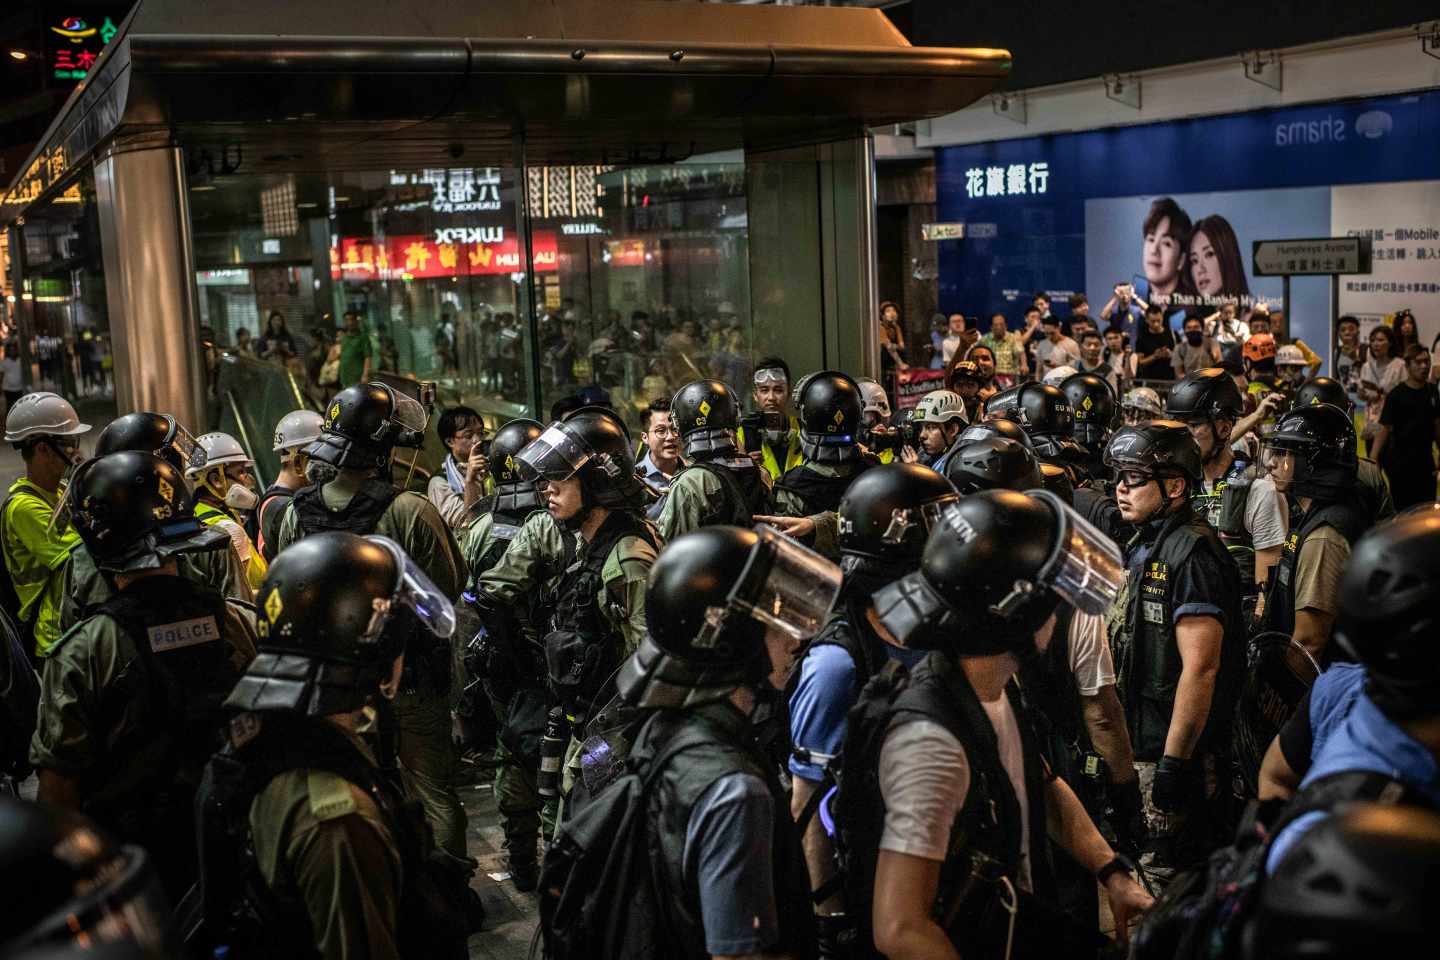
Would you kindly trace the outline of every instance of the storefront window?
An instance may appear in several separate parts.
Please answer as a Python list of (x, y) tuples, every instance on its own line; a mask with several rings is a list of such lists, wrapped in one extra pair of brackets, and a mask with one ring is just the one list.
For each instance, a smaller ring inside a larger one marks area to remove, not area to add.
[[(316, 405), (365, 372), (437, 382), (442, 403), (467, 402), (498, 421), (533, 412), (544, 420), (557, 400), (606, 397), (635, 423), (652, 398), (668, 397), (687, 380), (715, 375), (744, 390), (752, 355), (744, 163), (688, 163), (654, 167), (531, 167), (521, 180), (516, 167), (450, 167), (262, 177), (220, 177), (190, 187), (201, 332), (236, 362), (284, 365), (303, 395)], [(363, 334), (346, 334), (347, 315), (354, 315)]]
[(72, 402), (83, 419), (100, 426), (115, 417), (113, 366), (94, 179), (88, 172), (43, 206), (28, 213), (19, 233), (21, 249), (9, 253), (20, 258), (21, 276), (14, 327), (5, 330), (5, 391), (11, 394), (24, 389), (55, 391)]

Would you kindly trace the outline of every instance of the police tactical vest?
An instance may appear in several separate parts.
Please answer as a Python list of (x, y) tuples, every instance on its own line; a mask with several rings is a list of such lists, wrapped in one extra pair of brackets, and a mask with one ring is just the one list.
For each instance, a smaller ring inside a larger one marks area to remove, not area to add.
[(681, 468), (682, 473), (686, 470), (699, 470), (711, 475), (720, 483), (722, 491), (720, 501), (707, 503), (701, 519), (701, 526), (725, 524), (748, 528), (753, 525), (753, 516), (768, 514), (771, 508), (768, 489), (760, 478), (759, 469), (753, 466), (738, 469), (708, 460), (697, 460)]
[(675, 736), (699, 736), (712, 741), (708, 746), (686, 751), (683, 759), (666, 765), (649, 797), (650, 823), (664, 874), (669, 877), (669, 895), (661, 905), (667, 932), (674, 937), (675, 957), (706, 958), (704, 929), (696, 887), (684, 879), (686, 837), (692, 811), (702, 795), (721, 778), (734, 773), (748, 773), (766, 784), (773, 802), (771, 853), (780, 938), (771, 951), (807, 957), (813, 942), (808, 873), (786, 796), (776, 779), (775, 768), (753, 745), (749, 721), (727, 702), (717, 702), (686, 711), (658, 710), (640, 732), (629, 761), (643, 771)]
[(1237, 459), (1208, 492), (1197, 486), (1191, 498), (1191, 506), (1216, 532), (1236, 565), (1244, 591), (1248, 594), (1253, 593), (1255, 588), (1254, 569), (1255, 552), (1250, 534), (1245, 525), (1245, 516), (1249, 494), (1257, 473), (1255, 465)]
[(1130, 569), (1127, 583), (1128, 601), (1123, 628), (1113, 647), (1118, 669), (1118, 681), (1137, 761), (1157, 762), (1163, 755), (1182, 664), (1174, 634), (1173, 580), (1176, 572), (1203, 550), (1216, 559), (1224, 581), (1223, 596), (1207, 598), (1222, 609), (1223, 636), (1220, 670), (1207, 724), (1199, 743), (1200, 750), (1224, 745), (1244, 655), (1244, 638), (1238, 574), (1213, 529), (1187, 507), (1164, 520), (1143, 566)]
[(603, 569), (615, 546), (626, 536), (640, 537), (658, 551), (660, 547), (649, 525), (637, 516), (621, 511), (612, 511), (587, 544), (569, 530), (562, 530), (565, 547), (564, 567), (554, 605), (550, 631), (544, 639), (548, 673), (553, 693), (572, 722), (583, 722), (590, 706), (620, 662), (624, 638), (603, 614), (599, 598), (604, 588)]
[(203, 923), (200, 939), (207, 949), (225, 947), (232, 960), (318, 958), (315, 935), (305, 904), (270, 889), (263, 879), (250, 838), (249, 816), (254, 799), (279, 775), (297, 769), (332, 773), (364, 791), (374, 802), (399, 851), (401, 864), (397, 939), (403, 956), (430, 956), (454, 960), (465, 958), (465, 873), (459, 864), (437, 856), (431, 830), (417, 801), (408, 799), (402, 786), (383, 773), (339, 730), (325, 720), (278, 712), (240, 714), (231, 720), (229, 742), (207, 765), (197, 801)]
[[(943, 905), (963, 894), (976, 867), (981, 865), (992, 880), (1002, 874), (1016, 881), (1020, 864), (1022, 837), (1021, 807), (1002, 761), (995, 729), (958, 662), (942, 654), (933, 654), (915, 669), (910, 686), (896, 699), (890, 730), (910, 721), (927, 720), (941, 724), (962, 744), (971, 772), (970, 788), (952, 830), (947, 858), (942, 866), (937, 903)], [(1032, 891), (1041, 898), (1053, 898), (1053, 882), (1048, 860), (1045, 791), (1051, 776), (1042, 759), (1042, 749), (1031, 714), (1017, 684), (1012, 681), (1003, 693), (1013, 710), (1021, 736), (1028, 808)], [(953, 939), (964, 931), (947, 930)]]
[(823, 475), (815, 471), (808, 461), (785, 473), (775, 486), (793, 493), (801, 502), (804, 515), (837, 511), (844, 495), (853, 481), (863, 472), (876, 464), (873, 459), (864, 458), (854, 461), (835, 465), (838, 474), (834, 476)]
[(1336, 528), (1352, 545), (1369, 525), (1369, 515), (1356, 498), (1346, 501), (1315, 504), (1294, 525), (1281, 551), (1280, 559), (1270, 580), (1265, 609), (1265, 629), (1293, 635), (1295, 624), (1295, 583), (1299, 559), (1306, 539), (1321, 526), (1328, 525)]
[(400, 491), (390, 483), (373, 478), (366, 481), (343, 510), (330, 510), (325, 504), (320, 485), (310, 485), (296, 492), (292, 501), (302, 536), (331, 531), (343, 531), (363, 536), (372, 533), (383, 515)]

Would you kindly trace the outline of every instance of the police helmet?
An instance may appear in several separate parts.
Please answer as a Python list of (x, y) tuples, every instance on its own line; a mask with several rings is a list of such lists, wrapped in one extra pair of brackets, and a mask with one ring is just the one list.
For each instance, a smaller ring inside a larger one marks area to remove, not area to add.
[(1440, 714), (1440, 645), (1436, 641), (1440, 626), (1440, 611), (1435, 600), (1440, 591), (1440, 510), (1429, 509), (1405, 513), (1367, 532), (1355, 542), (1337, 590), (1339, 607), (1334, 636), (1342, 649), (1366, 666), (1367, 693), (1387, 714), (1400, 718)]
[(1019, 424), (1025, 432), (1035, 438), (1068, 438), (1075, 432), (1073, 411), (1065, 394), (1057, 387), (1050, 384), (1026, 383), (991, 397), (985, 407), (986, 417), (1012, 420)]
[(765, 526), (753, 531), (719, 524), (681, 535), (666, 546), (651, 569), (645, 598), (647, 633), (638, 650), (622, 664), (616, 680), (621, 699), (638, 707), (685, 707), (719, 700), (740, 686), (759, 686), (774, 668), (766, 640), (767, 631), (780, 631), (792, 648), (812, 636), (823, 624), (842, 582), (839, 567)]
[(1326, 960), (1364, 956), (1411, 956), (1425, 944), (1435, 944), (1440, 933), (1440, 912), (1435, 909), (1440, 889), (1440, 815), (1418, 807), (1359, 802), (1342, 808), (1305, 831), (1285, 854), (1262, 887), (1252, 937), (1254, 955), (1289, 960)]
[(520, 418), (506, 422), (491, 440), (487, 452), (487, 468), (495, 487), (495, 509), (512, 513), (527, 512), (543, 506), (536, 484), (523, 478), (516, 456), (530, 443), (543, 434), (544, 428), (537, 420)]
[(959, 498), (955, 489), (947, 479), (926, 466), (896, 462), (872, 468), (856, 478), (845, 492), (838, 509), (839, 547), (842, 555), (887, 563), (913, 565), (918, 561), (929, 533), (938, 520), (942, 506)]
[(1027, 449), (1033, 449), (1033, 442), (1028, 434), (1018, 424), (1011, 420), (1001, 418), (984, 420), (980, 422), (970, 424), (961, 432), (956, 441), (957, 447), (978, 441), (997, 437), (1014, 441)]
[(1114, 391), (1105, 379), (1095, 374), (1081, 372), (1066, 378), (1061, 385), (1061, 390), (1070, 404), (1074, 420), (1074, 438), (1081, 443), (1098, 445), (1103, 443), (1111, 430), (1115, 427), (1118, 416), (1118, 406)]
[(1351, 406), (1351, 401), (1343, 385), (1337, 380), (1324, 376), (1317, 376), (1306, 381), (1297, 391), (1294, 406), (1307, 406), (1319, 404), (1329, 404), (1348, 412)]
[(74, 947), (78, 956), (92, 957), (112, 947), (130, 945), (139, 949), (130, 955), (156, 958), (177, 956), (170, 920), (171, 912), (148, 854), (137, 846), (119, 846), (82, 814), (18, 799), (0, 798), (0, 874), (7, 878), (4, 910), (0, 910), (0, 955), (7, 957), (45, 955), (43, 951)]
[(1039, 464), (1042, 481), (1042, 487), (1050, 492), (1067, 505), (1074, 505), (1074, 481), (1071, 471), (1058, 463), (1043, 462)]
[(562, 481), (579, 476), (585, 508), (597, 505), (609, 508), (638, 509), (644, 505), (643, 484), (635, 477), (632, 446), (628, 435), (612, 412), (593, 407), (580, 409), (553, 423), (539, 436), (522, 449), (516, 458), (522, 476), (534, 481)]
[(334, 530), (305, 537), (277, 555), (257, 593), (259, 651), (225, 702), (228, 707), (251, 711), (280, 710), (316, 716), (354, 711), (366, 705), (390, 673), (395, 658), (405, 651), (406, 640), (418, 627), (444, 639), (455, 632), (455, 614), (451, 603), (396, 543), (383, 536), (362, 537)]
[(1116, 471), (1138, 471), (1157, 478), (1182, 476), (1187, 482), (1187, 488), (1202, 482), (1203, 463), (1199, 447), (1185, 424), (1172, 420), (1152, 420), (1145, 423), (1121, 427), (1111, 438), (1105, 453), (1105, 465)]
[(150, 452), (124, 451), (89, 460), (78, 469), (67, 494), (73, 524), (100, 570), (117, 573), (157, 568), (177, 554), (218, 550), (229, 545), (229, 536), (223, 529), (201, 525), (194, 517), (191, 489), (173, 463)]
[(153, 453), (165, 459), (179, 470), (185, 470), (196, 447), (196, 439), (170, 415), (139, 411), (119, 417), (106, 426), (97, 437), (93, 456), (99, 457), (122, 451), (141, 451)]
[(988, 489), (1006, 489), (1023, 491), (1043, 487), (1043, 482), (1038, 462), (1030, 449), (1013, 440), (998, 435), (960, 445), (949, 457), (946, 463), (946, 476), (960, 494), (965, 495)]
[(709, 458), (715, 454), (733, 451), (736, 445), (736, 434), (739, 424), (739, 402), (733, 390), (722, 381), (710, 379), (693, 381), (677, 391), (671, 402), (671, 413), (675, 428), (682, 438), (687, 456), (699, 459)]
[(1165, 416), (1169, 419), (1185, 422), (1212, 422), (1218, 420), (1235, 421), (1244, 413), (1244, 399), (1231, 374), (1221, 367), (1211, 367), (1189, 373), (1172, 388), (1166, 400)]
[(1342, 494), (1354, 484), (1358, 469), (1357, 439), (1351, 417), (1340, 408), (1326, 404), (1294, 407), (1280, 418), (1273, 433), (1266, 441), (1266, 459), (1273, 473), (1276, 456), (1287, 452), (1294, 455), (1294, 470), (1288, 491), (1300, 496), (1333, 498)]
[(859, 385), (848, 375), (835, 371), (823, 371), (807, 376), (797, 388), (801, 428), (800, 435), (802, 450), (808, 459), (819, 462), (838, 462), (858, 459), (861, 455), (855, 441), (861, 426), (863, 407)]
[(428, 419), (422, 404), (380, 381), (343, 388), (327, 405), (321, 436), (305, 450), (309, 457), (337, 468), (384, 468), (394, 447), (420, 447)]
[(1101, 614), (1115, 601), (1126, 575), (1118, 546), (1048, 491), (988, 490), (969, 495), (944, 508), (942, 519), (927, 542), (918, 570), (874, 593), (874, 605), (881, 622), (901, 645), (912, 648), (942, 647), (960, 656), (983, 656), (1007, 653), (1022, 654), (1033, 647), (1033, 636), (1063, 600), (1087, 612)]

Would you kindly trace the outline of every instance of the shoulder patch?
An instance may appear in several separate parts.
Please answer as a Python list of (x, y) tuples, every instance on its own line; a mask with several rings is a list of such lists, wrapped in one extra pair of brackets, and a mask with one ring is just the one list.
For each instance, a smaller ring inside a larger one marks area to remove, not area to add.
[(331, 772), (312, 769), (307, 772), (307, 789), (309, 808), (312, 815), (322, 822), (339, 818), (356, 812), (358, 808), (351, 783)]

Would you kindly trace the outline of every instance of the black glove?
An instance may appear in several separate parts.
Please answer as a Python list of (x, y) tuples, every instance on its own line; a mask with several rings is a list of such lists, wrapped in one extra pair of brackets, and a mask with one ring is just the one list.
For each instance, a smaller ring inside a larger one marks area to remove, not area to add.
[(1143, 802), (1137, 777), (1121, 783), (1109, 785), (1110, 823), (1116, 838), (1116, 850), (1136, 860), (1148, 839), (1148, 831), (1143, 810)]
[(816, 915), (817, 957), (821, 960), (847, 960), (853, 955), (858, 933), (850, 917), (843, 914), (836, 915)]
[(1199, 767), (1196, 761), (1165, 755), (1157, 765), (1152, 788), (1152, 802), (1157, 809), (1166, 813), (1181, 813), (1195, 802), (1199, 793)]

